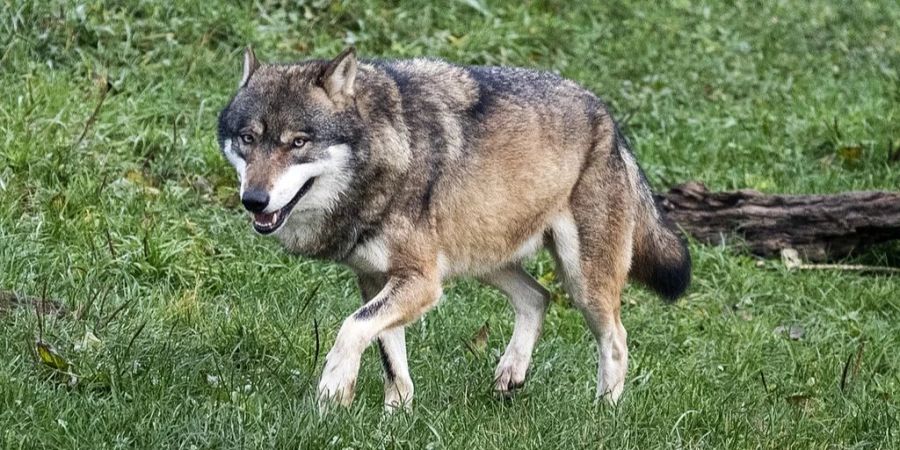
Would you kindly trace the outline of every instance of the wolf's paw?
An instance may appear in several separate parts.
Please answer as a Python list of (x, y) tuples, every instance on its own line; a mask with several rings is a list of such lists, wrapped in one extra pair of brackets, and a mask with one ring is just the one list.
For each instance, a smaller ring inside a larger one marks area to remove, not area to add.
[(345, 407), (349, 407), (353, 400), (355, 392), (355, 386), (359, 363), (333, 357), (330, 353), (326, 360), (325, 367), (318, 388), (319, 407), (322, 412), (326, 411), (330, 405), (340, 405)]
[(616, 406), (624, 390), (624, 379), (611, 386), (609, 386), (601, 382), (598, 386), (596, 394), (596, 402), (602, 402), (610, 406)]
[(529, 358), (514, 354), (504, 354), (501, 359), (495, 372), (494, 379), (494, 389), (496, 393), (506, 396), (512, 394), (516, 389), (521, 388), (524, 384), (529, 362)]
[(403, 380), (399, 378), (389, 382), (385, 382), (384, 408), (387, 413), (393, 413), (402, 411), (411, 412), (412, 410), (413, 393), (414, 389), (411, 380)]
[(624, 366), (617, 364), (612, 364), (599, 371), (596, 395), (596, 401), (601, 401), (611, 406), (616, 406), (624, 390), (625, 376)]

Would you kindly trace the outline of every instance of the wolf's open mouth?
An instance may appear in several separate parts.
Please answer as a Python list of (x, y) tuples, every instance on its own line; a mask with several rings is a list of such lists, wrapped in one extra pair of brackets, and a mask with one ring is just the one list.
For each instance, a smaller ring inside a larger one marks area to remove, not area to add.
[(314, 177), (306, 181), (293, 198), (282, 208), (271, 213), (253, 213), (253, 225), (255, 230), (259, 233), (264, 235), (272, 233), (282, 226), (291, 211), (298, 201), (307, 193), (314, 182)]

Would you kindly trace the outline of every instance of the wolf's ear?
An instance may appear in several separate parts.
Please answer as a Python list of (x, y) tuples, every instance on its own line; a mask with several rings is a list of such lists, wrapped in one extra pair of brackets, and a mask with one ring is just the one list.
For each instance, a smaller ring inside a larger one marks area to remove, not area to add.
[(328, 63), (320, 79), (320, 83), (332, 100), (339, 100), (345, 97), (352, 97), (354, 94), (354, 87), (357, 69), (357, 61), (354, 47), (349, 47)]
[(260, 65), (251, 46), (248, 45), (245, 50), (243, 61), (243, 73), (242, 78), (239, 84), (239, 88), (245, 87), (251, 77)]

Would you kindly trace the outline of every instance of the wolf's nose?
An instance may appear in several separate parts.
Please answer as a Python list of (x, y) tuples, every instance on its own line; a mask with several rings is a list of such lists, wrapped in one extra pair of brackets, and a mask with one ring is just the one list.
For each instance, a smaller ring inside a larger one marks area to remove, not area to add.
[(246, 209), (254, 213), (261, 213), (267, 206), (269, 202), (269, 196), (267, 192), (260, 190), (251, 189), (244, 192), (241, 200)]

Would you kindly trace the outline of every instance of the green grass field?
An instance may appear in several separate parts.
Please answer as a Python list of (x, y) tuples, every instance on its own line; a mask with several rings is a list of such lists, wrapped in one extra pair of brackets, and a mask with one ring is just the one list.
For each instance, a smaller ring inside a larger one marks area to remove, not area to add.
[[(208, 2), (4, 0), (0, 14), (0, 290), (55, 300), (68, 312), (38, 320), (33, 307), (0, 302), (0, 448), (320, 448), (899, 448), (900, 438), (900, 278), (837, 272), (789, 272), (776, 261), (759, 262), (735, 249), (692, 244), (695, 266), (693, 287), (681, 302), (667, 306), (639, 287), (626, 290), (623, 313), (632, 356), (625, 396), (617, 408), (593, 405), (596, 359), (592, 336), (561, 294), (552, 305), (526, 388), (510, 401), (495, 399), (490, 390), (493, 369), (512, 330), (512, 313), (501, 294), (464, 279), (448, 285), (442, 305), (406, 331), (417, 397), (413, 414), (383, 416), (381, 372), (376, 350), (365, 352), (355, 406), (323, 418), (315, 410), (314, 386), (340, 321), (359, 305), (352, 273), (340, 266), (288, 256), (273, 241), (255, 235), (237, 204), (235, 174), (216, 148), (216, 116), (238, 83), (242, 46), (252, 43), (261, 59), (286, 61), (333, 55), (352, 42), (363, 56), (440, 56), (459, 63), (520, 65), (555, 70), (600, 94), (624, 120), (640, 160), (657, 190), (693, 178), (715, 189), (754, 188), (765, 192), (826, 193), (858, 189), (896, 190), (900, 184), (900, 163), (889, 163), (888, 149), (900, 146), (900, 9), (897, 1), (725, 2), (592, 2), (471, 0), (442, 2), (311, 1), (282, 9), (284, 1)], [(39, 335), (72, 365), (66, 375), (38, 362), (33, 349)], [(859, 257), (870, 264), (897, 264), (898, 246), (888, 246)], [(542, 255), (528, 269), (555, 288), (551, 263)], [(486, 346), (469, 343), (486, 322), (490, 326)], [(778, 326), (796, 326), (800, 340), (773, 332)]]

